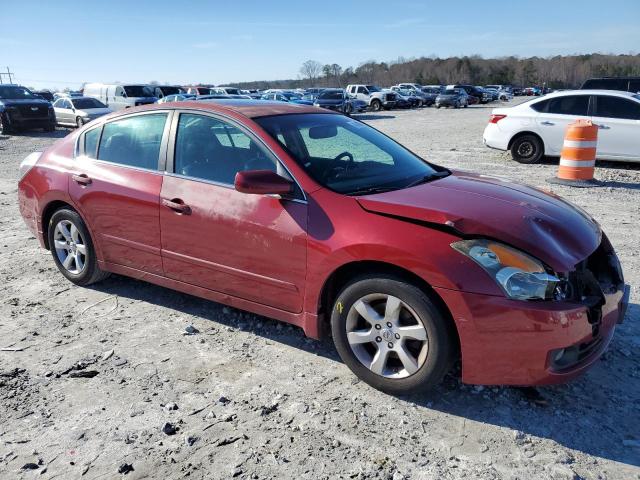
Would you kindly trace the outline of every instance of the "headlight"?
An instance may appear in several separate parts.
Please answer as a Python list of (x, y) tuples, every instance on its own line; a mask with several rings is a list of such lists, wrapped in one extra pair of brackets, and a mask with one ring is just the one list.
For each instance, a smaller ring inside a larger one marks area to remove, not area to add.
[(475, 239), (459, 241), (451, 244), (453, 248), (473, 260), (491, 276), (509, 298), (519, 300), (552, 299), (555, 287), (560, 279), (553, 275), (548, 274), (543, 264), (536, 259), (520, 251), (503, 244), (491, 240)]

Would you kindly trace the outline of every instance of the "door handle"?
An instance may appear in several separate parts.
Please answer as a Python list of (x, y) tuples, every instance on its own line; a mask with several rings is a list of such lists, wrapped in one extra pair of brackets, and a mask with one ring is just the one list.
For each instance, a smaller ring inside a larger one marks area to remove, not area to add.
[(181, 199), (175, 198), (173, 199), (162, 199), (162, 205), (180, 214), (190, 214), (191, 210), (189, 206), (184, 203)]
[(79, 184), (82, 185), (86, 186), (91, 184), (92, 182), (91, 178), (89, 178), (87, 174), (81, 173), (83, 174), (73, 174), (72, 177), (73, 181), (74, 181)]
[(598, 128), (599, 129), (607, 130), (612, 128), (607, 125), (601, 124), (596, 124), (596, 125)]
[(543, 121), (542, 120), (541, 125), (548, 126), (553, 126), (554, 124), (553, 122), (547, 121)]

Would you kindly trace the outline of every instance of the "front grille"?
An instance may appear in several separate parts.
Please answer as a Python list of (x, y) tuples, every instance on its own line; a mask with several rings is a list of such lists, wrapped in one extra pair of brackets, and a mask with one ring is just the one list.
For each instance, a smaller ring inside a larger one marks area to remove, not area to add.
[(386, 94), (386, 100), (389, 101), (396, 101), (396, 95), (394, 94)]
[(37, 118), (48, 117), (48, 106), (36, 106), (22, 105), (18, 107), (20, 114), (23, 118)]

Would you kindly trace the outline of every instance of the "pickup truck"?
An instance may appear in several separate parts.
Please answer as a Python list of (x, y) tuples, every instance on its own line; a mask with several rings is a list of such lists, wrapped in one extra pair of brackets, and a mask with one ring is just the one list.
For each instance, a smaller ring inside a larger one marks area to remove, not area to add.
[(379, 111), (382, 109), (390, 109), (396, 106), (396, 94), (391, 91), (384, 91), (379, 87), (372, 85), (357, 84), (355, 85), (348, 85), (346, 89), (348, 94), (358, 99), (366, 102), (372, 111)]

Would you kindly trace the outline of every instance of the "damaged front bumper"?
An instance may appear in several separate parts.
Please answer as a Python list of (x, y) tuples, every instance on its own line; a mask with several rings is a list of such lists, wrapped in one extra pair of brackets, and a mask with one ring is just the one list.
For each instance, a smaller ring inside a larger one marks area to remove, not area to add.
[(552, 301), (519, 301), (497, 296), (483, 295), (439, 288), (435, 289), (449, 307), (459, 333), (462, 356), (462, 379), (465, 383), (505, 385), (538, 385), (564, 383), (585, 372), (604, 352), (612, 339), (617, 324), (622, 323), (629, 301), (629, 286), (624, 284), (619, 263), (607, 238), (603, 236), (602, 242), (596, 251), (576, 267), (575, 271), (566, 276), (567, 282), (564, 298)]

